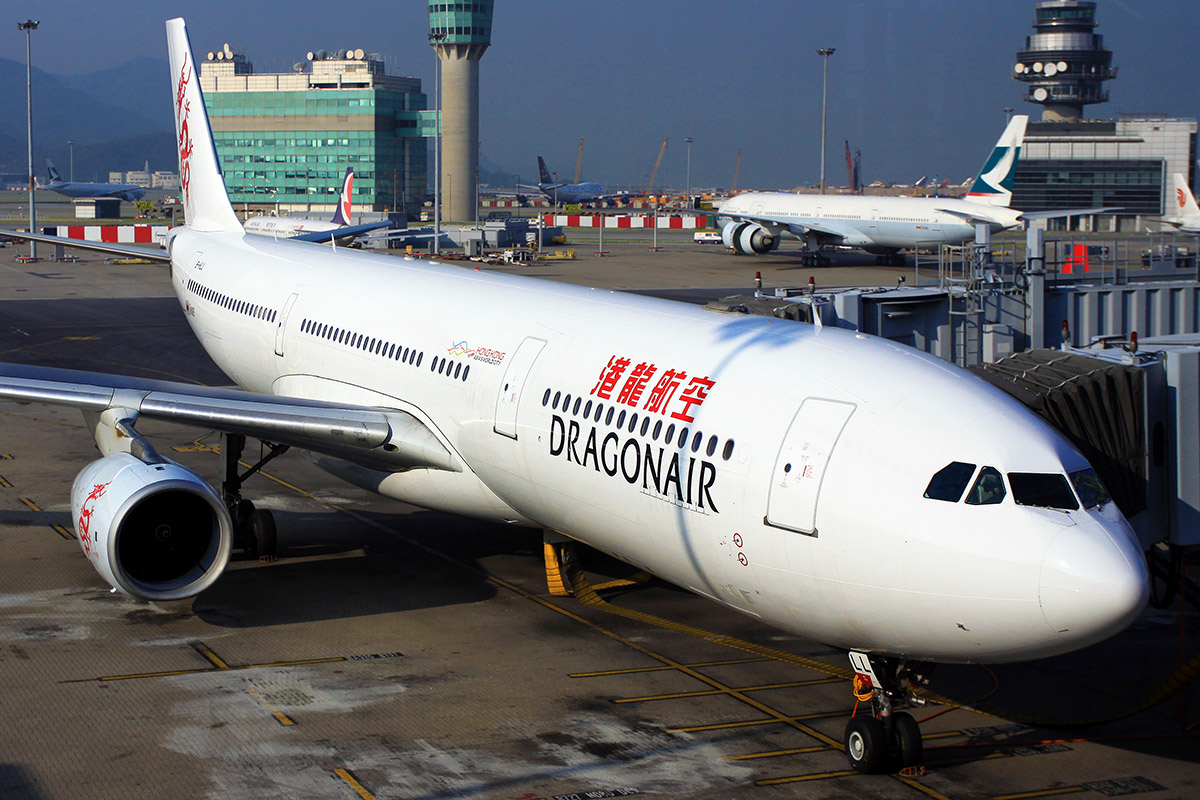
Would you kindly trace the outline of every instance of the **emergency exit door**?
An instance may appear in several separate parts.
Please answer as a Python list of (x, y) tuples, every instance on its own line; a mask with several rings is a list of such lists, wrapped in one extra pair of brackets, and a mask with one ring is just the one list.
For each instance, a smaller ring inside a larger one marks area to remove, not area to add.
[(820, 490), (829, 459), (847, 421), (855, 408), (854, 404), (815, 398), (805, 400), (794, 417), (782, 443), (773, 470), (765, 520), (770, 525), (812, 535), (817, 535), (815, 520)]

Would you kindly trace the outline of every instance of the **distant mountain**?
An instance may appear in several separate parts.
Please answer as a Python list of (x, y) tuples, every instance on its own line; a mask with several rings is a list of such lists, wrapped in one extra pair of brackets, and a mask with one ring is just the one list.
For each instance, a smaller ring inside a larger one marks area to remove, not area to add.
[(169, 68), (166, 60), (143, 56), (133, 58), (117, 67), (82, 74), (53, 76), (65, 87), (104, 99), (110, 105), (127, 110), (164, 129), (168, 128), (171, 122), (171, 88), (168, 74)]
[[(69, 85), (60, 77), (35, 69), (33, 76), (34, 159), (40, 175), (46, 155), (61, 151), (66, 154), (68, 139), (76, 142), (76, 174), (79, 178), (79, 158), (84, 146), (173, 130), (168, 107), (150, 117), (136, 110), (116, 104), (109, 99), (114, 96), (127, 97), (123, 93), (113, 91), (113, 85), (100, 83), (107, 72), (114, 81), (113, 70), (68, 78), (71, 83), (86, 84), (97, 75), (95, 86), (104, 87), (95, 93)], [(5, 111), (0, 117), (0, 171), (24, 170), (26, 161), (26, 74), (24, 63), (0, 58), (0, 105)], [(164, 105), (169, 103), (170, 92), (164, 69), (160, 69), (157, 78), (157, 91)], [(13, 154), (7, 145), (13, 141), (19, 143), (18, 153)], [(139, 75), (146, 70), (136, 66), (128, 74)], [(141, 104), (150, 109), (151, 98)]]

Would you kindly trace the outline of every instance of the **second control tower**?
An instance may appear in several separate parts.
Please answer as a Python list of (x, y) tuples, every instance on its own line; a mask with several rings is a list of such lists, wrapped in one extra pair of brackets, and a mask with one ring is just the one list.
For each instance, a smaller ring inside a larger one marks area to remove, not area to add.
[(1027, 84), (1026, 101), (1043, 105), (1042, 122), (1077, 121), (1082, 118), (1084, 105), (1108, 101), (1108, 93), (1102, 87), (1102, 82), (1115, 77), (1117, 69), (1111, 65), (1111, 52), (1103, 48), (1103, 37), (1094, 33), (1096, 3), (1091, 0), (1043, 0), (1036, 5), (1035, 34), (1027, 37), (1025, 49), (1019, 52), (1014, 70), (1014, 78)]
[(442, 95), (440, 187), (442, 198), (442, 219), (467, 221), (475, 218), (479, 130), (479, 61), (490, 44), (494, 0), (475, 0), (471, 2), (437, 2), (429, 0), (429, 43), (434, 47), (441, 64)]

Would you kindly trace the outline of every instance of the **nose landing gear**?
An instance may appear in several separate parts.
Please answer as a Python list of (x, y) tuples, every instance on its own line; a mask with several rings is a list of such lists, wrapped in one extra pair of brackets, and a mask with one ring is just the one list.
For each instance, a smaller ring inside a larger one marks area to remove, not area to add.
[(915, 692), (916, 686), (926, 681), (918, 670), (926, 665), (893, 658), (885, 658), (852, 651), (849, 655), (855, 674), (853, 691), (858, 703), (870, 703), (870, 713), (857, 712), (847, 723), (844, 736), (847, 759), (854, 770), (863, 773), (875, 773), (915, 766), (920, 763), (923, 749), (921, 734), (916, 720), (909, 714), (894, 709), (924, 705), (924, 701)]

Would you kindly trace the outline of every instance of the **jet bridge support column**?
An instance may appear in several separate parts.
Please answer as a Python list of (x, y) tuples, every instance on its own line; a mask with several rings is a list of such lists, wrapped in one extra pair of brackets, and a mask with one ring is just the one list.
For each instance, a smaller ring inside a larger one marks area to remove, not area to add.
[(1026, 232), (1026, 261), (1025, 272), (1027, 280), (1026, 297), (1026, 329), (1029, 349), (1041, 349), (1046, 347), (1045, 336), (1045, 256), (1044, 229), (1029, 227)]

